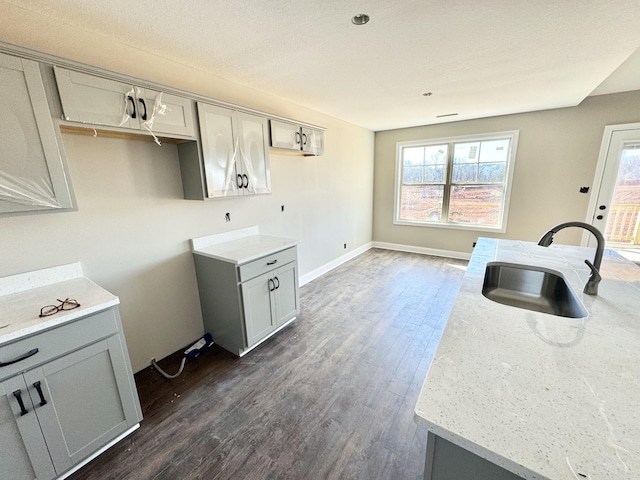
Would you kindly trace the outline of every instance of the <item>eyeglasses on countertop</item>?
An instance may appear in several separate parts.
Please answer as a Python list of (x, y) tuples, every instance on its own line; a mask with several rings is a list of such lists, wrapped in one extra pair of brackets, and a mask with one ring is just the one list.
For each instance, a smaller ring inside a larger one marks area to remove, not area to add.
[(58, 302), (62, 302), (58, 305), (48, 305), (41, 308), (39, 317), (44, 317), (53, 315), (61, 311), (71, 310), (80, 307), (80, 304), (74, 299), (70, 299), (68, 298), (64, 300), (57, 299)]

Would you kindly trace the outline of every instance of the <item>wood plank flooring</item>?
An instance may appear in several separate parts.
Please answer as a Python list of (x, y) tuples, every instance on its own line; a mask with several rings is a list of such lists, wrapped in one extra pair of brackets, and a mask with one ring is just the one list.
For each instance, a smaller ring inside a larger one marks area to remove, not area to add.
[[(140, 429), (69, 478), (73, 479), (257, 479), (422, 479), (427, 431), (417, 426), (412, 418), (415, 403), (464, 274), (466, 262), (414, 254), (372, 249), (301, 288), (301, 314), (291, 325), (240, 359), (216, 346), (185, 366), (184, 374), (173, 380), (166, 380), (150, 367), (135, 375), (144, 414)], [(168, 371), (176, 371), (181, 357), (181, 351), (159, 362)]]

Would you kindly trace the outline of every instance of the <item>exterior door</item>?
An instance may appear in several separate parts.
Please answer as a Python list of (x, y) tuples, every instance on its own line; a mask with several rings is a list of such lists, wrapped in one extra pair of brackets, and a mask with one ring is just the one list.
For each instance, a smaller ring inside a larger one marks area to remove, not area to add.
[[(594, 193), (594, 201), (592, 202), (590, 212), (593, 224), (603, 232), (607, 243), (607, 247), (619, 250), (636, 250), (640, 255), (640, 124), (624, 125), (606, 127), (594, 186), (598, 189)], [(589, 246), (595, 246), (594, 239), (589, 239)]]

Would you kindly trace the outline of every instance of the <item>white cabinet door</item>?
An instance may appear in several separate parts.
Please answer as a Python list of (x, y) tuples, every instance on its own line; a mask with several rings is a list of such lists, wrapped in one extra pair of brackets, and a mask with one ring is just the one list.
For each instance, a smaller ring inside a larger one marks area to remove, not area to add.
[(201, 137), (206, 189), (208, 198), (238, 195), (243, 179), (239, 177), (235, 166), (237, 151), (237, 146), (235, 132), (235, 111), (213, 105), (197, 103)]
[(296, 262), (293, 262), (279, 268), (275, 271), (274, 280), (276, 288), (273, 292), (275, 299), (275, 320), (276, 326), (282, 325), (292, 318), (296, 316), (299, 307), (298, 284), (298, 277), (297, 273)]
[(322, 155), (324, 152), (324, 135), (323, 131), (310, 128), (306, 127), (302, 127), (302, 151), (314, 155)]
[[(54, 478), (56, 474), (47, 449), (23, 376), (19, 375), (0, 383), (0, 477), (15, 480), (48, 480)], [(26, 412), (22, 416), (18, 398), (22, 401)]]
[(136, 96), (138, 104), (140, 119), (140, 125), (142, 130), (147, 130), (157, 134), (175, 134), (189, 136), (194, 136), (194, 129), (192, 111), (192, 103), (189, 99), (166, 93), (147, 89), (142, 89), (136, 88)]
[(133, 85), (123, 83), (54, 66), (54, 71), (63, 109), (64, 119), (84, 123), (128, 128), (140, 130), (140, 107), (136, 99), (136, 93)]
[(99, 77), (54, 66), (54, 70), (64, 114), (66, 120), (96, 125), (101, 125), (153, 132), (155, 134), (172, 134), (193, 136), (194, 132), (191, 100), (173, 95), (143, 88), (130, 84)]
[(90, 345), (25, 373), (24, 378), (52, 460), (57, 472), (62, 473), (111, 441), (137, 423), (136, 404), (131, 390), (125, 358), (119, 334)]
[(38, 63), (5, 54), (0, 54), (0, 103), (2, 107), (0, 111), (0, 213), (14, 213), (72, 208), (74, 204), (69, 181), (65, 169), (60, 147), (49, 109)]
[(255, 194), (263, 194), (271, 192), (270, 172), (268, 142), (268, 122), (266, 118), (242, 112), (237, 112), (239, 145), (237, 162), (239, 171), (247, 181), (243, 183), (247, 186), (243, 189), (246, 193)]
[(275, 289), (274, 283), (271, 277), (271, 273), (267, 273), (241, 284), (241, 285), (247, 340), (247, 347), (250, 347), (265, 337), (274, 330), (275, 326), (272, 313), (272, 304), (271, 291)]
[(275, 148), (286, 149), (290, 150), (301, 151), (301, 142), (302, 140), (299, 125), (274, 120), (270, 120), (270, 126), (271, 146)]

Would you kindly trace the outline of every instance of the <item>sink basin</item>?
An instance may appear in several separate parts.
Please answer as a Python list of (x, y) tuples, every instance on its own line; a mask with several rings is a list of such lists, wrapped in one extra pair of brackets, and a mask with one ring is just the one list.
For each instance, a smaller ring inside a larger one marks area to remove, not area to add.
[(570, 318), (582, 318), (587, 316), (587, 312), (581, 303), (559, 273), (544, 268), (524, 265), (498, 262), (492, 262), (487, 264), (482, 292), (485, 297), (498, 303), (528, 310)]

